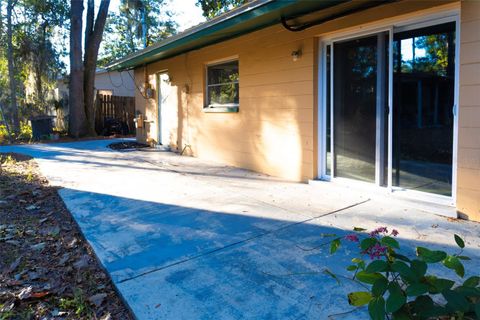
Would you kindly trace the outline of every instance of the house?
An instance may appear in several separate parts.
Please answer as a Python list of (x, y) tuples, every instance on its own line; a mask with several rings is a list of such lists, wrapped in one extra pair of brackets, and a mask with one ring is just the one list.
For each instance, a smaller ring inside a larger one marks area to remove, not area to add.
[(373, 1), (369, 0), (347, 1), (303, 1), (257, 0), (115, 62), (109, 66), (109, 70), (134, 70), (137, 86), (136, 105), (139, 122), (136, 139), (163, 145), (184, 153), (297, 181), (323, 180), (384, 190), (419, 201), (454, 206), (461, 217), (480, 221), (480, 1), (423, 0)]
[[(135, 84), (133, 71), (111, 71), (100, 68), (96, 70), (95, 79), (95, 95), (99, 94), (102, 95), (126, 97), (135, 97)], [(53, 93), (55, 100), (59, 102), (59, 108), (57, 108), (50, 114), (55, 116), (55, 126), (59, 128), (66, 129), (68, 125), (69, 109), (68, 101), (69, 93), (69, 77), (65, 76), (57, 80), (57, 84)]]
[[(134, 79), (132, 71), (125, 72), (111, 71), (100, 68), (96, 70), (95, 79), (95, 92), (101, 94), (130, 97), (134, 97), (135, 87)], [(58, 79), (55, 94), (58, 100), (68, 98), (69, 90), (68, 84), (69, 84), (68, 76)]]

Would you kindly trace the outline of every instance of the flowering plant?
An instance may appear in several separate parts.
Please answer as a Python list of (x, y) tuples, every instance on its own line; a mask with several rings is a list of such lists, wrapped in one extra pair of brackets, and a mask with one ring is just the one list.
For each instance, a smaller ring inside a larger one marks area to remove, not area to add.
[(363, 228), (354, 228), (354, 233), (333, 240), (330, 244), (330, 252), (335, 254), (343, 240), (358, 243), (362, 258), (352, 258), (352, 264), (347, 267), (348, 271), (354, 272), (353, 279), (358, 282), (368, 290), (348, 293), (349, 305), (358, 306), (368, 305), (368, 309), (371, 319), (441, 319), (480, 319), (480, 276), (471, 276), (458, 286), (452, 279), (443, 278), (427, 273), (429, 265), (440, 263), (447, 268), (454, 270), (457, 275), (463, 278), (465, 274), (465, 270), (461, 260), (471, 260), (462, 254), (465, 244), (461, 237), (454, 235), (455, 241), (459, 248), (459, 252), (451, 255), (443, 251), (432, 250), (422, 247), (416, 247), (416, 259), (411, 259), (398, 253), (400, 246), (396, 239), (398, 231), (393, 229), (390, 233), (386, 227), (380, 227), (367, 234)]

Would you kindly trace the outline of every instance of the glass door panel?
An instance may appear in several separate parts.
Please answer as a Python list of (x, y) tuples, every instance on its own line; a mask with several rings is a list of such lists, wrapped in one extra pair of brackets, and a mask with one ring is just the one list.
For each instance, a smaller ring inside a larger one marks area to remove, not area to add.
[(377, 94), (377, 35), (363, 38), (334, 43), (333, 48), (333, 130), (334, 172), (335, 176), (370, 182), (375, 182), (376, 168)]
[(393, 186), (450, 196), (452, 195), (452, 169), (453, 131), (454, 117), (452, 111), (454, 103), (455, 73), (455, 22), (430, 27), (396, 33), (394, 37), (393, 52), (394, 56), (393, 95), (394, 106), (393, 123)]

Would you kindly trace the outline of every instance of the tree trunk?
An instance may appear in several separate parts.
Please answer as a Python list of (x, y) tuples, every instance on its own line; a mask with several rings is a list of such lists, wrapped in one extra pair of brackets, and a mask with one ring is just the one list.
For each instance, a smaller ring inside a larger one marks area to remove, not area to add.
[[(84, 68), (84, 87), (85, 111), (88, 123), (88, 129), (90, 134), (95, 135), (95, 121), (94, 94), (95, 76), (98, 53), (104, 30), (107, 17), (110, 0), (102, 0), (93, 26), (93, 18), (94, 10), (87, 10), (87, 27), (85, 31), (85, 45)], [(93, 0), (89, 0), (88, 4), (93, 6)]]
[(14, 63), (13, 50), (12, 36), (13, 32), (12, 27), (12, 13), (14, 5), (14, 0), (8, 0), (7, 5), (7, 50), (8, 68), (9, 78), (10, 100), (10, 111), (13, 130), (15, 134), (18, 134), (20, 130), (17, 102), (16, 99), (16, 84)]
[(70, 72), (69, 95), (69, 131), (71, 135), (77, 138), (82, 136), (86, 136), (89, 132), (87, 122), (84, 106), (84, 99), (83, 84), (84, 82), (82, 56), (82, 17), (84, 8), (83, 5), (83, 1), (71, 0), (71, 9), (70, 16), (71, 20), (70, 35)]

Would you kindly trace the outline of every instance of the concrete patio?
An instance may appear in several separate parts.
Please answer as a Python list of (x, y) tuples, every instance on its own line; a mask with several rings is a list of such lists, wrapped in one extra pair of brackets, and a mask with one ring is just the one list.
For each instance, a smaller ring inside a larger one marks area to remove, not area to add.
[[(345, 269), (356, 253), (354, 246), (341, 247), (336, 255), (331, 257), (326, 246), (318, 246), (327, 241), (322, 235), (334, 233), (344, 235), (355, 226), (371, 229), (382, 225), (399, 230), (403, 253), (412, 257), (416, 245), (429, 246), (455, 252), (454, 232), (465, 238), (467, 245), (465, 253), (473, 258), (465, 263), (467, 270), (480, 270), (480, 224), (449, 219), (435, 214), (446, 209), (433, 206), (417, 205), (393, 198), (342, 187), (331, 183), (304, 184), (288, 182), (245, 170), (214, 164), (164, 151), (154, 150), (119, 152), (105, 147), (116, 139), (79, 142), (0, 147), (0, 152), (16, 152), (28, 154), (36, 158), (42, 172), (52, 184), (63, 188), (58, 191), (103, 265), (109, 273), (121, 294), (138, 319), (368, 319), (366, 308), (351, 311), (345, 294), (360, 288), (346, 277), (350, 275)], [(339, 275), (340, 283), (324, 272), (326, 268)], [(451, 271), (441, 268), (434, 271), (455, 277)]]

